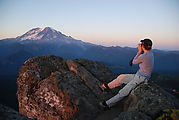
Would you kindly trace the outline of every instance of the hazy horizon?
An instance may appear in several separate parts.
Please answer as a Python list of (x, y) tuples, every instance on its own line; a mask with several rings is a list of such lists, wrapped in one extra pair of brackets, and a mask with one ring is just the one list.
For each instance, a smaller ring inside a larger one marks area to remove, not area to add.
[[(126, 47), (137, 48), (137, 44), (138, 44), (137, 42), (135, 47), (135, 45), (131, 46), (127, 45), (107, 45), (100, 43), (102, 44), (98, 43), (93, 43), (89, 41), (85, 41), (80, 39), (74, 38), (73, 36), (69, 35), (66, 34), (61, 31), (57, 30), (58, 31), (63, 33), (61, 34), (64, 34), (68, 36), (70, 36), (75, 39), (80, 40), (84, 42), (88, 42), (93, 44), (100, 45), (107, 47), (118, 47), (116, 46), (122, 47)], [(14, 37), (9, 37), (1, 39), (0, 40), (6, 39), (9, 38), (15, 38), (24, 34), (30, 30), (36, 28), (42, 28), (42, 27), (35, 27), (33, 28), (32, 28), (27, 31), (26, 31), (23, 33)], [(179, 49), (168, 49), (158, 48), (154, 48), (153, 46), (153, 49), (157, 49), (167, 51), (179, 51)], [(45, 26), (48, 27), (50, 26)], [(44, 28), (46, 27), (43, 27), (43, 29)], [(52, 28), (52, 27), (51, 26), (51, 28)]]
[(21, 35), (33, 28), (39, 27), (42, 28), (49, 26), (63, 33), (76, 39), (82, 40), (82, 41), (105, 46), (122, 46), (135, 47), (140, 40), (140, 39), (149, 38), (153, 40), (154, 44), (153, 49), (169, 50), (179, 50), (179, 33), (178, 35), (179, 27), (179, 6), (179, 1), (175, 0), (152, 0), (148, 1), (140, 0), (133, 1), (129, 0), (102, 0), (94, 1), (96, 0), (87, 1), (81, 0), (75, 1), (71, 0), (67, 1), (61, 0), (53, 0), (55, 1), (47, 0), (33, 0), (29, 1), (19, 0), (0, 0), (0, 12), (1, 16), (0, 23), (1, 26), (0, 31), (0, 39), (9, 38), (13, 38)]

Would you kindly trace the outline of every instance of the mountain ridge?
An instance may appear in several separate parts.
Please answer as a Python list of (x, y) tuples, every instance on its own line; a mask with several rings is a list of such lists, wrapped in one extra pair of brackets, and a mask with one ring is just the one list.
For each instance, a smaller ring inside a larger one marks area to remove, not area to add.
[[(92, 43), (88, 42), (85, 42), (81, 40), (78, 40), (70, 36), (68, 36), (59, 31), (56, 30), (51, 27), (46, 27), (42, 28), (38, 27), (34, 27), (36, 28), (33, 28), (21, 35), (14, 38), (5, 38), (0, 40), (1, 41), (13, 39), (21, 39), (21, 41), (26, 40), (37, 40), (42, 38), (38, 36), (36, 37), (35, 35), (32, 37), (29, 36), (29, 38), (27, 37), (28, 38), (24, 37), (30, 32), (32, 32), (37, 31), (34, 33), (38, 33), (38, 34), (45, 31), (53, 31), (53, 33), (56, 33), (64, 36), (68, 38), (70, 38), (74, 40), (81, 41), (85, 43), (87, 43), (100, 46), (105, 47), (118, 47), (131, 49), (135, 49), (137, 48), (125, 46), (123, 47), (116, 45), (118, 46), (112, 46), (114, 45), (110, 46), (106, 46)], [(162, 52), (171, 52), (175, 53), (179, 54), (178, 51), (179, 53), (179, 50), (166, 50), (158, 49), (154, 49), (154, 50)]]
[[(9, 64), (15, 62), (9, 60), (9, 56), (16, 58), (15, 54), (22, 53), (24, 52), (29, 53), (28, 58), (35, 56), (45, 55), (49, 54), (53, 54), (59, 56), (61, 56), (67, 59), (85, 58), (86, 59), (93, 60), (105, 63), (106, 64), (112, 68), (114, 72), (120, 73), (123, 72), (135, 72), (138, 68), (135, 66), (131, 68), (128, 64), (128, 63), (132, 57), (136, 54), (137, 50), (136, 48), (126, 47), (114, 46), (108, 47), (94, 44), (80, 40), (76, 40), (76, 39), (70, 36), (66, 36), (66, 35), (49, 27), (44, 27), (46, 28), (34, 28), (28, 31), (24, 34), (15, 38), (11, 38), (0, 40), (0, 70), (3, 74), (6, 73), (10, 73), (8, 72), (10, 71), (6, 70), (6, 66), (10, 66), (8, 68), (14, 67), (19, 68), (22, 63), (22, 61), (25, 61), (27, 57), (18, 61), (14, 64)], [(179, 61), (179, 51), (164, 51), (156, 49), (153, 50), (156, 60), (156, 64), (154, 69), (156, 72), (168, 74), (175, 74), (179, 73), (179, 68), (178, 70), (179, 63), (176, 61)], [(118, 69), (118, 67), (121, 67), (125, 69)], [(15, 74), (17, 73), (18, 69), (16, 69)]]

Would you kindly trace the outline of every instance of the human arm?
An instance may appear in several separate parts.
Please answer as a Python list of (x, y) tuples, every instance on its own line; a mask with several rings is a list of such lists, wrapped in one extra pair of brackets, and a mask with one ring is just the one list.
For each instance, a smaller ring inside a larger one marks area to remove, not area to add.
[(138, 44), (138, 51), (132, 62), (132, 64), (138, 64), (142, 63), (143, 59), (143, 56), (141, 55), (143, 51), (142, 48), (141, 44)]

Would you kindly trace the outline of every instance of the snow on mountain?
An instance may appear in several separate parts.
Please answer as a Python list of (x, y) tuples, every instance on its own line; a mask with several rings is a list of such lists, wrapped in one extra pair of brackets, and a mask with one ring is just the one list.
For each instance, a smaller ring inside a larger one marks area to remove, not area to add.
[(62, 32), (57, 31), (52, 28), (48, 27), (44, 28), (39, 34), (39, 35), (43, 35), (43, 38), (42, 39), (50, 40), (55, 39), (61, 39), (65, 36), (67, 36), (61, 33)]
[(82, 40), (77, 40), (71, 37), (72, 36), (67, 36), (56, 30), (50, 27), (45, 27), (44, 29), (42, 28), (34, 28), (30, 30), (21, 36), (17, 37), (17, 38), (21, 44), (25, 44), (30, 42), (33, 41), (38, 43), (45, 42), (57, 44), (62, 45), (62, 44), (66, 44), (77, 45), (82, 48), (85, 48), (86, 44), (88, 47), (88, 45), (92, 46), (90, 45), (94, 46), (94, 44), (89, 43), (81, 41)]
[(17, 38), (20, 38), (20, 40), (25, 40), (29, 39), (36, 40), (40, 39), (44, 36), (41, 35), (37, 35), (42, 31), (42, 28), (36, 28), (32, 29), (21, 36)]
[(65, 35), (58, 31), (54, 30), (55, 29), (48, 27), (43, 28), (45, 29), (40, 28), (36, 28), (32, 29), (21, 36), (17, 37), (17, 38), (21, 40), (19, 41), (30, 40), (39, 40), (44, 39), (42, 40), (46, 39), (44, 40), (60, 39), (67, 37), (69, 38), (69, 37)]

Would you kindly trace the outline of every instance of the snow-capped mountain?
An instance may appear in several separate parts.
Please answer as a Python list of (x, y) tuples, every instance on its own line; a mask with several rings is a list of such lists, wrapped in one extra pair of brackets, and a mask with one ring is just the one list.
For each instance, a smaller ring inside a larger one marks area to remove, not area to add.
[(24, 34), (15, 38), (11, 38), (0, 40), (0, 73), (9, 73), (4, 71), (7, 69), (8, 70), (14, 70), (14, 69), (10, 68), (16, 66), (16, 71), (20, 65), (28, 58), (34, 56), (44, 55), (48, 54), (52, 54), (64, 57), (69, 59), (82, 57), (85, 51), (86, 51), (90, 48), (98, 45), (93, 44), (79, 40), (77, 40), (58, 31), (54, 29), (49, 27), (44, 27), (46, 28), (34, 28), (28, 31)]
[[(45, 28), (35, 28), (30, 30), (24, 34), (15, 38), (11, 38), (0, 40), (0, 74), (9, 74), (11, 70), (12, 73), (17, 72), (22, 63), (29, 58), (34, 56), (38, 56), (50, 54), (60, 56), (66, 59), (84, 58), (98, 61), (102, 62), (110, 66), (114, 71), (121, 72), (119, 71), (128, 73), (132, 71), (137, 71), (135, 66), (131, 68), (128, 63), (131, 59), (136, 53), (137, 49), (133, 48), (116, 46), (118, 47), (107, 47), (93, 44), (79, 40), (77, 40), (60, 32), (49, 27)], [(179, 56), (178, 51), (174, 52), (169, 52), (154, 50), (155, 58), (155, 65), (154, 69), (161, 72), (178, 74), (179, 68), (178, 69), (179, 63)]]
[(18, 43), (24, 44), (28, 43), (28, 44), (33, 42), (38, 43), (50, 43), (55, 44), (60, 46), (66, 44), (71, 44), (75, 45), (84, 49), (87, 49), (84, 47), (91, 46), (95, 46), (97, 45), (93, 44), (81, 41), (82, 40), (77, 40), (71, 37), (72, 36), (67, 36), (56, 30), (50, 27), (45, 27), (44, 29), (42, 28), (34, 28), (30, 30), (21, 36), (16, 37), (16, 39), (20, 42)]
[(42, 40), (40, 39), (46, 40), (61, 39), (70, 39), (72, 38), (65, 35), (60, 32), (53, 29), (54, 28), (47, 27), (43, 29), (41, 28), (35, 28), (30, 30), (21, 36), (17, 37), (19, 39), (22, 41), (25, 40)]

